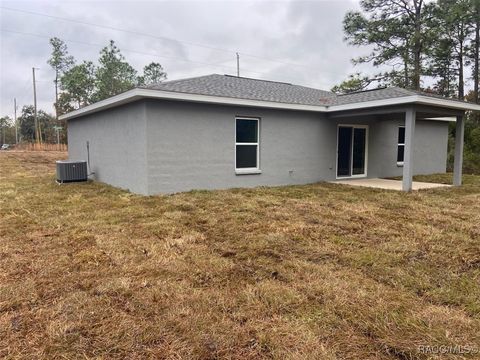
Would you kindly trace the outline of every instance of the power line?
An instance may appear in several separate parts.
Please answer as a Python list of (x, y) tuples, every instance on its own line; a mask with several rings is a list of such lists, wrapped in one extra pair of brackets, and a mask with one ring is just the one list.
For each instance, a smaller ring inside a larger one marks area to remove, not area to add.
[[(233, 70), (239, 75), (239, 66), (238, 59), (239, 55), (261, 60), (273, 62), (290, 66), (301, 67), (318, 73), (318, 69), (303, 64), (291, 63), (286, 61), (268, 58), (256, 55), (240, 52), (234, 50), (217, 47), (161, 36), (138, 31), (98, 24), (84, 21), (31, 11), (18, 9), (2, 6), (0, 6), (0, 9), (53, 19), (63, 21), (75, 23), (86, 26), (91, 26), (116, 31), (122, 32), (134, 35), (147, 37), (165, 41), (181, 43), (191, 46), (193, 46), (237, 55), (237, 67), (225, 65), (220, 65), (228, 60), (212, 63), (185, 59), (185, 58), (172, 57), (151, 53), (128, 49), (122, 49), (122, 51), (148, 56), (153, 56), (170, 60), (199, 64), (203, 66), (209, 66)], [(1, 32), (7, 32), (20, 35), (51, 39), (51, 36), (23, 32), (5, 29), (0, 29)], [(77, 40), (65, 39), (68, 42), (103, 48), (105, 45), (86, 42)], [(251, 70), (241, 69), (245, 72), (260, 75), (266, 76), (266, 73)]]
[(235, 53), (235, 51), (227, 49), (219, 48), (187, 41), (179, 40), (167, 37), (150, 34), (133, 30), (125, 29), (83, 21), (70, 18), (61, 17), (37, 12), (19, 9), (2, 6), (0, 8), (5, 10), (24, 13), (32, 15), (46, 17), (58, 20), (77, 23), (83, 25), (92, 26), (105, 29), (122, 32), (129, 33), (135, 35), (143, 36), (153, 38), (160, 40), (178, 42), (194, 46), (205, 48), (212, 50), (220, 51), (225, 52)]
[[(90, 26), (122, 32), (129, 33), (129, 34), (147, 37), (165, 41), (171, 41), (212, 50), (236, 54), (238, 51), (201, 44), (188, 41), (180, 40), (168, 37), (162, 36), (126, 29), (104, 25), (68, 18), (51, 15), (32, 11), (24, 10), (2, 6), (0, 6), (0, 9), (17, 12), (59, 20), (64, 21), (71, 22), (83, 25)], [(316, 72), (319, 70), (307, 65), (288, 62), (281, 60), (273, 59), (257, 55), (241, 52), (240, 53), (241, 55), (258, 59), (282, 64), (292, 66), (301, 67)]]
[[(121, 51), (139, 54), (149, 56), (153, 56), (170, 60), (176, 61), (180, 61), (199, 64), (206, 66), (220, 67), (232, 70), (236, 70), (236, 67), (233, 66), (223, 65), (220, 64), (224, 62), (229, 60), (222, 60), (221, 62), (211, 63), (185, 59), (183, 58), (172, 57), (156, 54), (158, 53), (150, 53), (134, 50), (122, 48)], [(0, 29), (0, 32), (4, 32), (27, 36), (50, 39), (52, 36), (30, 33), (22, 32), (13, 30), (5, 29)], [(63, 39), (65, 42), (74, 43), (102, 48), (106, 45), (102, 44), (92, 43), (82, 41), (67, 39)], [(265, 73), (249, 70), (244, 70), (247, 72), (256, 74), (265, 75)]]
[[(209, 66), (226, 69), (237, 72), (237, 67), (225, 65), (220, 65), (223, 63), (231, 59), (227, 59), (217, 62), (213, 63), (203, 62), (195, 60), (190, 60), (182, 58), (171, 57), (157, 54), (158, 53), (151, 53), (143, 52), (136, 50), (126, 49), (122, 47), (122, 51), (129, 53), (134, 53), (147, 56), (153, 56), (170, 60), (177, 61), (181, 61), (191, 63), (199, 64), (203, 66)], [(53, 37), (53, 34), (52, 36), (23, 32), (6, 29), (0, 29), (0, 32), (3, 32), (21, 35), (49, 39)], [(106, 45), (105, 44), (91, 43), (83, 41), (68, 39), (62, 39), (66, 42), (70, 43), (74, 43), (102, 48)], [(267, 73), (242, 68), (242, 71), (267, 77)], [(310, 85), (305, 83), (304, 86), (318, 86), (312, 84)], [(323, 85), (328, 86), (325, 82)]]

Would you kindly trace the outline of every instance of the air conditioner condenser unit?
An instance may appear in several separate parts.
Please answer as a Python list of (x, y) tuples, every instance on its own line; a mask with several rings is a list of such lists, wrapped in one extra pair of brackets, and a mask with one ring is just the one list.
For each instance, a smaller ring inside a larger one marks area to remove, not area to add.
[(86, 161), (77, 161), (65, 160), (56, 161), (56, 172), (57, 182), (61, 183), (72, 182), (76, 182), (87, 181), (88, 178), (87, 163)]

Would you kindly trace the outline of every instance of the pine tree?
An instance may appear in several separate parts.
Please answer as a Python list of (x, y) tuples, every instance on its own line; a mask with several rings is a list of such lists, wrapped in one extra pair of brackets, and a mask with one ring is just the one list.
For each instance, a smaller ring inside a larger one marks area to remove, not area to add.
[(56, 118), (58, 121), (58, 116), (59, 114), (58, 109), (59, 91), (59, 81), (61, 77), (74, 63), (74, 58), (68, 54), (67, 45), (60, 39), (56, 37), (50, 39), (50, 43), (53, 49), (52, 50), (51, 58), (47, 62), (55, 71), (55, 78), (54, 82), (55, 86), (55, 102)]
[(62, 90), (65, 92), (61, 94), (59, 101), (59, 107), (62, 113), (70, 111), (71, 108), (79, 108), (87, 105), (93, 102), (94, 94), (96, 90), (96, 79), (95, 77), (96, 69), (93, 63), (85, 60), (83, 63), (73, 67), (62, 76), (61, 81)]
[(108, 46), (102, 49), (100, 53), (99, 66), (96, 70), (96, 75), (95, 73), (97, 91), (94, 97), (96, 102), (97, 101), (113, 96), (126, 91), (134, 87), (137, 81), (137, 72), (131, 65), (126, 62), (124, 57), (121, 53), (119, 48), (115, 44), (113, 40), (111, 40)]
[(431, 4), (425, 4), (423, 0), (360, 0), (362, 12), (352, 11), (347, 13), (344, 20), (344, 26), (345, 38), (349, 44), (357, 46), (373, 46), (372, 52), (368, 55), (353, 60), (354, 64), (371, 63), (376, 67), (388, 65), (392, 69), (377, 77), (388, 84), (411, 88), (419, 90), (421, 85), (421, 76), (423, 72), (423, 61), (425, 50), (431, 40), (429, 29), (425, 26), (430, 13)]
[(161, 64), (153, 62), (144, 67), (142, 76), (138, 77), (138, 84), (141, 86), (146, 86), (153, 85), (159, 83), (163, 81), (167, 78), (167, 75), (163, 68)]

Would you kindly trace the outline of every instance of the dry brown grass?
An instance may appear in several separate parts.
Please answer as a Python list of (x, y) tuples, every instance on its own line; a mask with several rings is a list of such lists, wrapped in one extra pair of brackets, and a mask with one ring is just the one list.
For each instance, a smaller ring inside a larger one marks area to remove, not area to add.
[(480, 177), (466, 177), (466, 186), (455, 189), (436, 189), (409, 194), (328, 184), (221, 191), (197, 191), (169, 196), (141, 197), (97, 183), (58, 185), (54, 183), (53, 160), (64, 155), (60, 153), (0, 153), (0, 358), (79, 358), (258, 359), (376, 359), (479, 358), (479, 354), (458, 354), (430, 355), (418, 351), (420, 345), (470, 346), (480, 348)]

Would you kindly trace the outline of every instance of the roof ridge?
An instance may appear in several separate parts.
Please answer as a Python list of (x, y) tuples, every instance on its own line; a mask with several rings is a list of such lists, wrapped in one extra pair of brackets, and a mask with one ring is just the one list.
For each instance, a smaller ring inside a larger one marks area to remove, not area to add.
[(313, 90), (330, 94), (332, 95), (336, 95), (336, 94), (330, 91), (322, 89), (316, 88), (310, 86), (306, 86), (298, 84), (291, 83), (278, 81), (261, 79), (246, 77), (239, 77), (235, 75), (224, 74), (224, 76), (232, 78), (236, 78), (249, 80), (266, 82), (271, 83), (281, 84), (290, 85), (294, 87), (296, 87), (306, 89)]
[(232, 78), (242, 79), (249, 80), (266, 82), (273, 83), (284, 84), (286, 85), (299, 86), (291, 83), (277, 81), (271, 80), (267, 80), (254, 78), (237, 76), (235, 75), (224, 74), (223, 76), (229, 77)]
[(197, 76), (192, 76), (190, 77), (177, 79), (164, 81), (152, 84), (142, 88), (148, 88), (159, 85), (168, 84), (172, 84), (174, 83), (183, 81), (188, 80), (203, 78), (215, 76), (222, 76), (221, 74), (213, 73), (212, 74)]
[(175, 84), (190, 80), (206, 78), (213, 77), (224, 77), (232, 79), (238, 79), (250, 81), (255, 81), (267, 83), (288, 85), (293, 87), (305, 89), (320, 92), (334, 97), (338, 96), (336, 94), (330, 91), (309, 86), (302, 85), (285, 82), (270, 80), (247, 77), (239, 77), (235, 75), (214, 73), (206, 75), (198, 76), (194, 76), (186, 78), (165, 81), (145, 86), (137, 86), (140, 88), (154, 88), (158, 86)]

